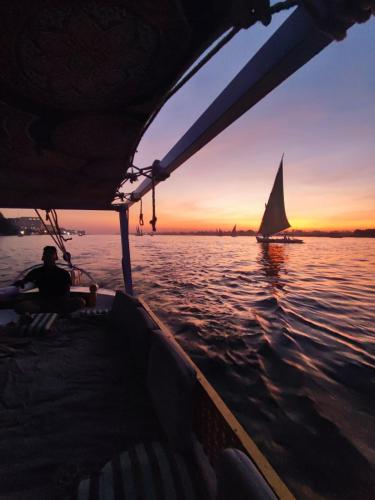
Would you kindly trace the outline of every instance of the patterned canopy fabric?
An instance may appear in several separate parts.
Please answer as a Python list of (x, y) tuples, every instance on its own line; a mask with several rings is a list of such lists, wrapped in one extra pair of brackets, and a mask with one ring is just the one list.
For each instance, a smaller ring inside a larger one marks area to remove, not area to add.
[[(132, 158), (146, 122), (168, 90), (209, 45), (236, 22), (233, 7), (226, 1), (194, 0), (92, 0), (70, 1), (50, 0), (14, 0), (0, 4), (1, 29), (0, 34), (0, 207), (102, 209), (108, 208)], [(261, 14), (268, 2), (264, 0), (237, 2), (250, 13), (256, 6)]]

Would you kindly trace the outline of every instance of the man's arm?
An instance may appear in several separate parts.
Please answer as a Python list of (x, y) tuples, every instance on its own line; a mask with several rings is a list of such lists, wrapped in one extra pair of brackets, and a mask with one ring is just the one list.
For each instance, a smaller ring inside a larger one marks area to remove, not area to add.
[(33, 269), (28, 273), (27, 274), (23, 279), (15, 281), (12, 285), (16, 286), (20, 288), (24, 288), (24, 285), (29, 282), (35, 283), (37, 278), (35, 271), (37, 270)]

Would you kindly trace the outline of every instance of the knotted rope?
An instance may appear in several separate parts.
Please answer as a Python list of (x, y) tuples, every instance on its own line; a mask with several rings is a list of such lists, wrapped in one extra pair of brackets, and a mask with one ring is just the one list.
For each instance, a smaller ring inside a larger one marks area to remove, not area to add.
[(142, 197), (140, 200), (140, 208), (139, 221), (139, 225), (142, 226), (144, 225), (143, 210)]
[(152, 185), (152, 218), (150, 221), (150, 223), (152, 227), (152, 231), (155, 232), (156, 232), (156, 224), (157, 220), (156, 213), (156, 208), (155, 189), (155, 177), (154, 172), (153, 170), (151, 179)]

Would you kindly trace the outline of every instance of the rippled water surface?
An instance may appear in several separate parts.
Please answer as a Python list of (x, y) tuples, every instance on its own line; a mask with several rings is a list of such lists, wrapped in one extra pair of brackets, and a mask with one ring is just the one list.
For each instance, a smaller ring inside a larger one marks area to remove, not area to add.
[[(282, 477), (299, 498), (374, 499), (375, 495), (374, 469), (375, 461), (375, 348), (375, 239), (352, 239), (306, 238), (305, 245), (276, 245), (266, 248), (247, 237), (156, 236), (131, 237), (133, 276), (136, 292), (144, 295), (156, 312), (173, 330), (178, 340), (200, 366)], [(69, 245), (75, 263), (93, 273), (103, 287), (122, 288), (119, 236), (90, 236), (76, 237)], [(47, 237), (0, 237), (0, 286), (9, 283), (18, 271), (40, 259), (40, 249), (51, 242)]]

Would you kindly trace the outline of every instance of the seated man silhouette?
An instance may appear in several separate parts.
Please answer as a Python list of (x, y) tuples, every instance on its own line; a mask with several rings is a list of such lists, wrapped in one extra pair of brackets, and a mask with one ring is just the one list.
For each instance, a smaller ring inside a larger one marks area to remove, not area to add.
[(46, 246), (43, 251), (42, 260), (44, 264), (40, 267), (32, 270), (26, 275), (24, 279), (17, 281), (15, 285), (23, 288), (26, 283), (31, 282), (35, 284), (39, 289), (39, 293), (37, 297), (23, 300), (18, 303), (15, 309), (18, 313), (61, 312), (66, 313), (72, 312), (85, 306), (85, 300), (81, 297), (70, 297), (71, 276), (69, 272), (57, 266), (56, 261), (58, 260), (57, 249), (53, 246)]

